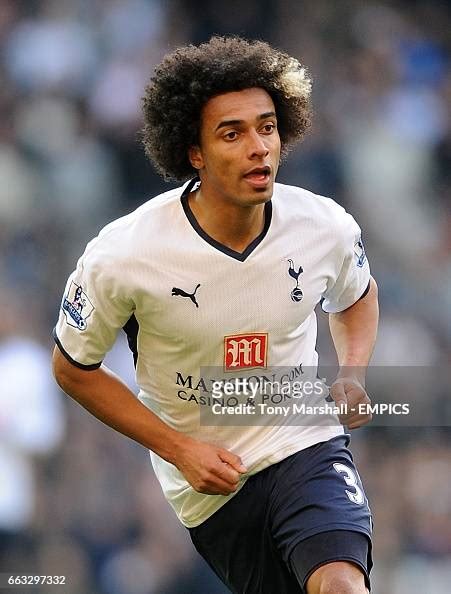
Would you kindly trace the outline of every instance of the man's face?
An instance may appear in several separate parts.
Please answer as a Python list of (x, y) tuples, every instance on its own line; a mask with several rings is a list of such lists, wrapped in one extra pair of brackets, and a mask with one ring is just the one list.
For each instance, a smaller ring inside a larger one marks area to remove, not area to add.
[(191, 164), (198, 169), (202, 184), (201, 194), (242, 206), (250, 206), (267, 202), (272, 196), (275, 177), (278, 169), (280, 156), (280, 142), (274, 104), (269, 94), (263, 88), (250, 88), (241, 91), (225, 93), (212, 98), (206, 103), (202, 111), (200, 137), (200, 147), (192, 147), (190, 151)]

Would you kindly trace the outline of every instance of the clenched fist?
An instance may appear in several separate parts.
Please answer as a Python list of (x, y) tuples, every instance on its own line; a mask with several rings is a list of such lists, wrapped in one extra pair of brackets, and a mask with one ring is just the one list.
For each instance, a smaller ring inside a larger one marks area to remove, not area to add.
[(372, 418), (372, 414), (367, 408), (372, 403), (370, 399), (361, 383), (356, 378), (348, 377), (344, 377), (336, 380), (332, 385), (330, 389), (330, 394), (336, 405), (337, 406), (346, 410), (346, 414), (339, 415), (339, 420), (341, 424), (345, 425), (351, 430), (362, 426), (369, 422)]
[(186, 436), (174, 459), (175, 465), (195, 490), (201, 493), (214, 495), (218, 494), (229, 495), (237, 489), (241, 475), (248, 471), (238, 456), (223, 448), (199, 441)]

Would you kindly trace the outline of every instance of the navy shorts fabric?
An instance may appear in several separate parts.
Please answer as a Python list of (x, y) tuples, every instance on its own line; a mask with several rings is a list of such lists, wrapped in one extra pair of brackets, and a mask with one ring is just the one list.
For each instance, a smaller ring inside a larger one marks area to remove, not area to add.
[(303, 592), (306, 580), (316, 568), (327, 562), (344, 560), (352, 562), (362, 568), (368, 588), (371, 565), (371, 540), (372, 520), (366, 497), (349, 449), (349, 435), (341, 435), (326, 442), (321, 442), (284, 459), (249, 478), (238, 494), (202, 524), (189, 530), (195, 547), (225, 584), (236, 594), (291, 594)]

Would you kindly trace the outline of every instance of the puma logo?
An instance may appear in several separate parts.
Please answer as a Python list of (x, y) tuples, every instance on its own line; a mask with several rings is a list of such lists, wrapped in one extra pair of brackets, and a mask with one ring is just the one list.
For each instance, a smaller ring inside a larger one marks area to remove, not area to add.
[(198, 289), (201, 285), (199, 284), (198, 283), (193, 293), (188, 293), (181, 289), (173, 286), (171, 295), (174, 296), (188, 297), (195, 305), (198, 309), (199, 306), (196, 300), (196, 299), (195, 295)]

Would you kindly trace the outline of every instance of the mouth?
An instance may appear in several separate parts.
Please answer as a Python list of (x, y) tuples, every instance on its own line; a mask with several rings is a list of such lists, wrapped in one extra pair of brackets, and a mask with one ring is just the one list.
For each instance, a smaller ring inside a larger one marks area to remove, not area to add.
[(256, 167), (245, 173), (243, 177), (248, 183), (254, 187), (259, 188), (265, 188), (270, 181), (271, 177), (271, 170), (270, 166), (263, 166), (259, 167)]

